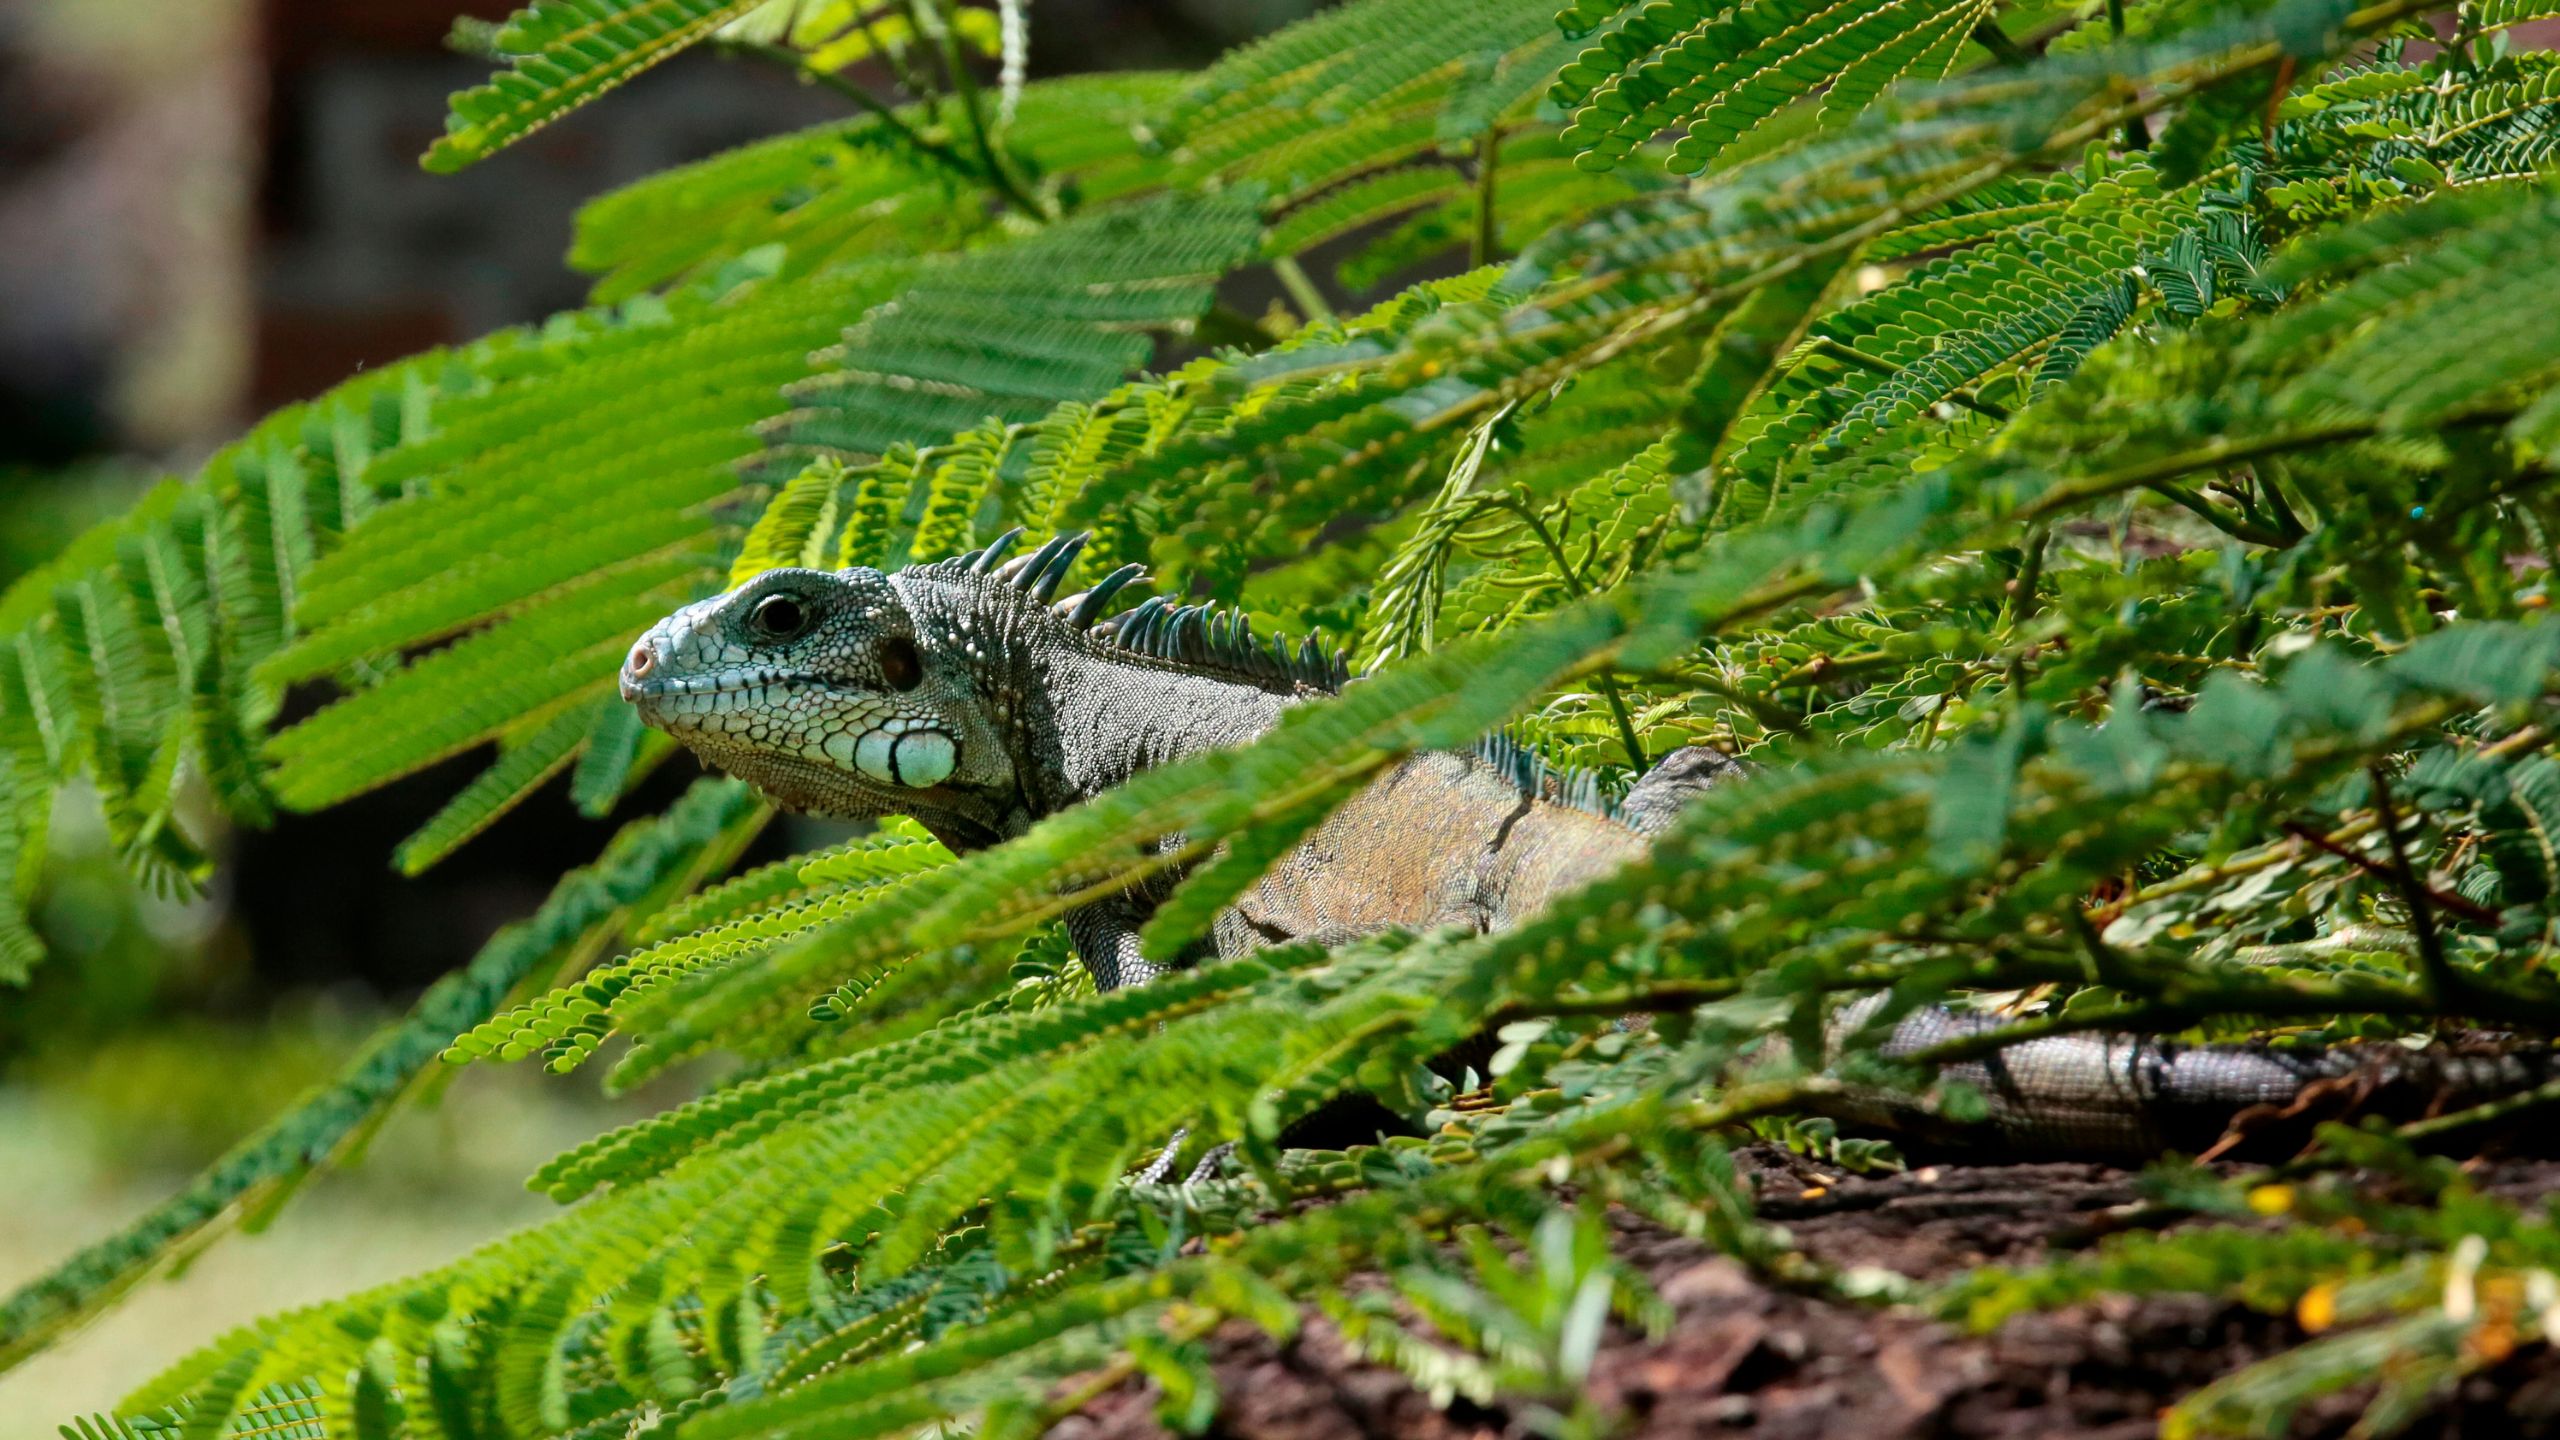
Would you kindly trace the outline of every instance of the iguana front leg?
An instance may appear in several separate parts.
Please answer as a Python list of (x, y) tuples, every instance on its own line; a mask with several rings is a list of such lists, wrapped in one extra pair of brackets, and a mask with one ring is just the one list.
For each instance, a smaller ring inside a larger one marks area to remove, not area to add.
[[(1078, 956), (1102, 993), (1143, 985), (1173, 969), (1143, 956), (1139, 935), (1148, 909), (1126, 894), (1090, 904), (1068, 913), (1064, 922)], [(1134, 1177), (1138, 1184), (1159, 1184), (1169, 1175), (1191, 1131), (1187, 1125), (1176, 1130), (1157, 1157)], [(1213, 1148), (1193, 1176), (1194, 1182), (1215, 1168), (1215, 1163), (1232, 1145)]]
[(1131, 897), (1119, 896), (1086, 905), (1068, 913), (1064, 922), (1074, 949), (1100, 991), (1106, 992), (1144, 984), (1174, 968), (1145, 958), (1140, 945), (1140, 932), (1147, 912)]
[[(1156, 910), (1190, 872), (1191, 866), (1182, 865), (1141, 878), (1124, 892), (1070, 911), (1064, 922), (1078, 956), (1102, 993), (1145, 984), (1160, 976), (1259, 946), (1228, 950), (1221, 942), (1221, 932), (1232, 911), (1209, 934), (1196, 938), (1170, 960), (1150, 959), (1143, 954), (1139, 934)], [(1185, 849), (1185, 837), (1176, 834), (1160, 837), (1152, 844), (1157, 855), (1170, 855)]]

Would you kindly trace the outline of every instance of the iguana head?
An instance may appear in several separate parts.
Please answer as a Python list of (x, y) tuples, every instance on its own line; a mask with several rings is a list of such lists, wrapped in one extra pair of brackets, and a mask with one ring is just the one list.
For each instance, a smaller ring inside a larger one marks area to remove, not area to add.
[[(1348, 675), (1341, 658), (1314, 643), (1261, 645), (1241, 617), (1155, 599), (1104, 618), (1143, 567), (1123, 564), (1077, 595), (1055, 597), (1088, 537), (1068, 534), (1009, 560), (1018, 530), (974, 552), (898, 571), (775, 569), (660, 621), (630, 651), (620, 688), (646, 721), (790, 809), (842, 816), (911, 814), (957, 849), (993, 843), (1091, 790), (1066, 771), (1113, 772), (1101, 753), (1146, 749), (1132, 715), (1150, 705), (1139, 675), (1208, 680), (1242, 694), (1293, 696), (1338, 688)], [(1180, 726), (1183, 716), (1136, 714), (1142, 720)], [(1179, 703), (1195, 712), (1204, 699), (1196, 689)]]
[(722, 595), (683, 608), (651, 628), (631, 650), (621, 672), (620, 691), (650, 724), (793, 809), (843, 816), (911, 814), (968, 832), (997, 828), (1015, 788), (1012, 764), (991, 716), (982, 647), (974, 646), (964, 624), (922, 634), (909, 596), (876, 569), (795, 569), (768, 570)]

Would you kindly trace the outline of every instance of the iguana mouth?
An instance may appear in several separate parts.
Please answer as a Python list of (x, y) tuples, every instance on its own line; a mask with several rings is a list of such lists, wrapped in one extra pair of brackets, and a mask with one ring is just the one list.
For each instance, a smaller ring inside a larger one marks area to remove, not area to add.
[(778, 687), (794, 688), (823, 683), (820, 678), (806, 671), (773, 669), (688, 677), (636, 678), (626, 670), (620, 681), (621, 697), (634, 704), (680, 698), (706, 699)]

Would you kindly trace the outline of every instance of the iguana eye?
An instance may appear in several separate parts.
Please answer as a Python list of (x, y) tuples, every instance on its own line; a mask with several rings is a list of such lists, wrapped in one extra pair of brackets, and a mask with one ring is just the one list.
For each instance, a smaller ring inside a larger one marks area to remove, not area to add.
[(892, 688), (902, 692), (914, 689), (923, 679), (921, 660), (913, 643), (905, 638), (893, 637), (883, 641), (878, 650), (878, 662), (884, 681)]
[(799, 600), (787, 594), (774, 594), (760, 601), (750, 612), (749, 623), (764, 638), (779, 641), (786, 641), (800, 635), (808, 624), (808, 612)]

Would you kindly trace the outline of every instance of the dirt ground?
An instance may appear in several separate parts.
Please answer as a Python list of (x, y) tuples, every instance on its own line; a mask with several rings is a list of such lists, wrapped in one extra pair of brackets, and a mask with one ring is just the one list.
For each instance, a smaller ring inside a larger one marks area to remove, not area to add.
[[(1592, 1370), (1593, 1397), (1629, 1440), (1718, 1436), (1811, 1440), (1896, 1440), (1900, 1437), (2145, 1437), (2158, 1433), (2158, 1412), (2198, 1386), (2305, 1339), (2292, 1320), (2187, 1297), (2137, 1301), (2121, 1296), (2051, 1314), (2021, 1316), (1991, 1335), (1975, 1335), (1922, 1317), (1775, 1291), (1706, 1246), (1621, 1215), (1618, 1254), (1644, 1271), (1678, 1318), (1660, 1342), (1614, 1327)], [(2089, 1163), (1938, 1167), (1905, 1175), (1845, 1179), (1809, 1201), (1798, 1178), (1756, 1154), (1763, 1217), (1785, 1224), (1802, 1250), (1835, 1267), (1882, 1266), (1929, 1281), (1984, 1263), (2025, 1261), (2087, 1233), (2093, 1213), (2135, 1199), (2130, 1173)], [(1460, 1402), (1443, 1412), (1395, 1370), (1355, 1359), (1329, 1324), (1313, 1319), (1286, 1348), (1239, 1322), (1211, 1336), (1212, 1363), (1226, 1404), (1210, 1434), (1241, 1440), (1489, 1440), (1533, 1435), (1522, 1416)], [(2408, 1436), (2560, 1436), (2560, 1358), (2536, 1349), (2456, 1395)], [(1134, 1382), (1110, 1391), (1052, 1433), (1060, 1440), (1152, 1440), (1169, 1435), (1153, 1416), (1154, 1390)], [(2293, 1437), (2346, 1436), (2361, 1409), (2360, 1395), (2297, 1415)], [(2504, 1166), (2490, 1187), (2507, 1192), (2560, 1193), (2560, 1166)]]

